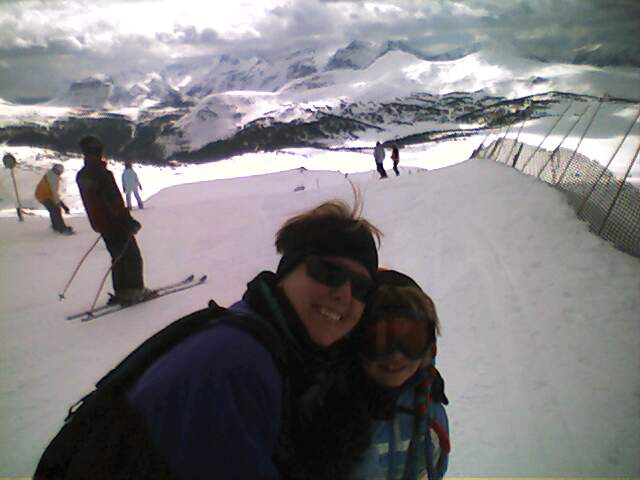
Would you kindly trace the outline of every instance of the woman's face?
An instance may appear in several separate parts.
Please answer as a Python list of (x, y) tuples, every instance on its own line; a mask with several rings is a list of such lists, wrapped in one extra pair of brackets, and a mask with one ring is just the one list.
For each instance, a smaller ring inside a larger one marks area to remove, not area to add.
[[(314, 343), (321, 347), (328, 347), (348, 334), (360, 320), (365, 306), (363, 301), (353, 298), (351, 291), (351, 285), (348, 281), (337, 287), (329, 287), (310, 278), (307, 273), (305, 262), (301, 262), (281, 280), (280, 285), (306, 329), (309, 336)], [(368, 271), (364, 266), (357, 262), (348, 258), (328, 256), (324, 258), (338, 264), (356, 274), (370, 278)]]
[(363, 366), (368, 377), (378, 384), (387, 387), (397, 387), (401, 385), (406, 381), (420, 368), (423, 363), (423, 359), (412, 360), (397, 350), (385, 356), (374, 360), (364, 358), (363, 362)]

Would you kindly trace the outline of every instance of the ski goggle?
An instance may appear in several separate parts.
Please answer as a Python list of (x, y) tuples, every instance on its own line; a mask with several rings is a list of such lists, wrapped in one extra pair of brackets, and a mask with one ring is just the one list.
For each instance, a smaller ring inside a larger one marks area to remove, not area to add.
[(312, 255), (305, 258), (305, 266), (307, 275), (315, 281), (331, 288), (336, 288), (341, 286), (348, 282), (350, 283), (352, 297), (362, 302), (366, 302), (370, 292), (372, 291), (373, 281), (365, 275), (354, 272), (341, 264), (319, 256)]
[(371, 323), (365, 326), (360, 351), (367, 358), (373, 360), (389, 355), (396, 351), (400, 352), (410, 359), (415, 360), (421, 359), (427, 352), (433, 340), (433, 335), (428, 332), (426, 315), (420, 315), (408, 308), (383, 309), (377, 312)]

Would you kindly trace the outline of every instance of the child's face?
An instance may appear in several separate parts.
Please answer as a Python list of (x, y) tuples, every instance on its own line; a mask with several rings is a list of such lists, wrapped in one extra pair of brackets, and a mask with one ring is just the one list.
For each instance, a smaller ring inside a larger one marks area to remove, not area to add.
[(365, 359), (363, 361), (364, 370), (371, 380), (385, 387), (397, 387), (401, 385), (406, 381), (420, 368), (423, 363), (423, 359), (412, 360), (397, 350), (390, 354), (375, 360)]

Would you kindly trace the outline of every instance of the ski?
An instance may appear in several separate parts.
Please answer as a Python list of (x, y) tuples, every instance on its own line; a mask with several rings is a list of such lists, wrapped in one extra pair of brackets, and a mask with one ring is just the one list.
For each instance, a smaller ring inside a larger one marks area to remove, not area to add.
[(110, 305), (106, 304), (96, 307), (94, 309), (71, 315), (66, 317), (67, 320), (74, 320), (79, 319), (84, 322), (100, 317), (143, 303), (153, 300), (160, 297), (175, 293), (204, 284), (208, 278), (206, 274), (196, 280), (194, 275), (189, 275), (185, 279), (154, 289), (155, 295), (144, 300), (125, 305), (117, 304)]

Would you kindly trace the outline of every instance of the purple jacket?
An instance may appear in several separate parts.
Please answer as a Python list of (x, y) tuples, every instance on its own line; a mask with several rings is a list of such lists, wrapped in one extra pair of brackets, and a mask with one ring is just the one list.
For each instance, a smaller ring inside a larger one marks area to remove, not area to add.
[[(145, 418), (152, 439), (159, 453), (167, 462), (176, 478), (193, 480), (217, 478), (232, 479), (278, 479), (279, 475), (272, 458), (280, 430), (282, 415), (282, 378), (271, 355), (264, 346), (248, 333), (234, 326), (222, 325), (210, 328), (187, 339), (152, 364), (128, 392), (128, 400)], [(244, 302), (240, 302), (230, 308), (254, 314)]]

